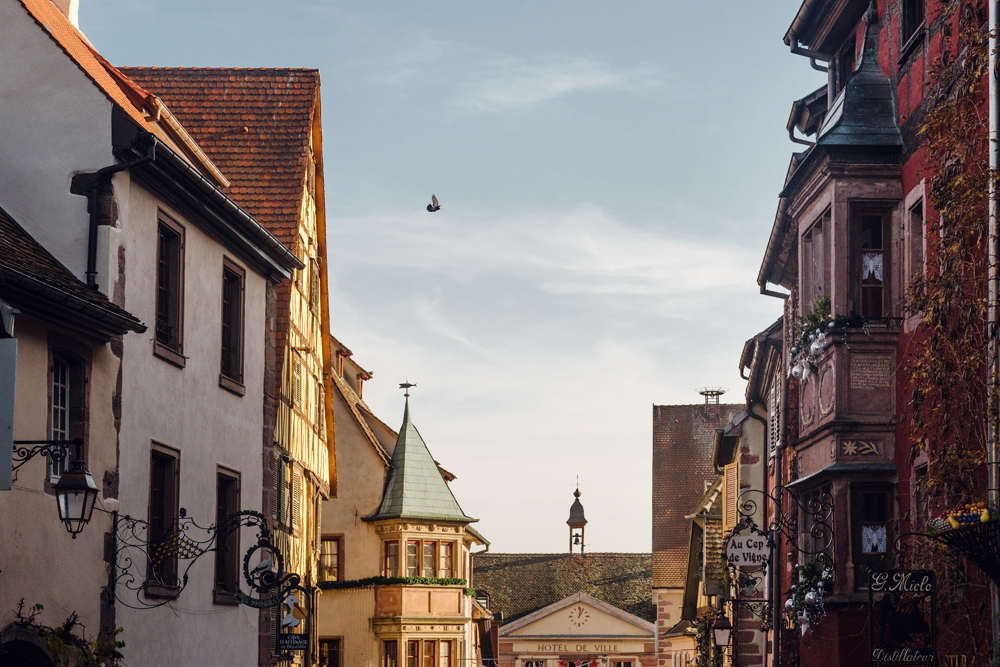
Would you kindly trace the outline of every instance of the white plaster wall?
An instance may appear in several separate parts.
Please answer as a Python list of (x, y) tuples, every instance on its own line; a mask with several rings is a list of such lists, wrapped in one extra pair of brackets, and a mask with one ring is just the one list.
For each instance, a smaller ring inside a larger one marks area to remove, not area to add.
[[(117, 257), (116, 243), (124, 246), (126, 257), (126, 308), (151, 327), (146, 334), (129, 336), (125, 339), (121, 442), (122, 510), (140, 518), (147, 518), (151, 442), (155, 440), (180, 451), (180, 506), (201, 525), (215, 524), (217, 466), (221, 465), (241, 473), (241, 508), (261, 510), (265, 313), (265, 279), (178, 212), (165, 205), (137, 180), (131, 180), (126, 187), (116, 187), (116, 195), (129, 215), (122, 218), (121, 230), (112, 232), (111, 257)], [(208, 554), (195, 563), (190, 573), (190, 581), (178, 600), (161, 609), (133, 611), (119, 606), (119, 624), (125, 627), (126, 660), (131, 667), (208, 664), (206, 656), (224, 656), (227, 664), (257, 664), (258, 611), (244, 606), (228, 606), (213, 604), (214, 559)], [(158, 207), (185, 227), (183, 348), (187, 367), (180, 369), (153, 355), (152, 333), (155, 320), (155, 271)], [(246, 396), (237, 396), (219, 386), (222, 270), (225, 254), (247, 269), (245, 301), (244, 376)], [(251, 546), (250, 534), (244, 532), (240, 554)], [(128, 651), (128, 646), (158, 649)]]
[[(91, 521), (74, 540), (59, 520), (55, 496), (44, 489), (49, 469), (48, 458), (38, 455), (18, 470), (11, 491), (0, 491), (0, 567), (0, 629), (10, 622), (19, 599), (24, 598), (26, 606), (42, 603), (44, 610), (37, 621), (56, 627), (76, 611), (89, 639), (96, 639), (100, 624), (100, 589), (108, 581), (103, 559), (104, 535), (110, 524), (110, 518), (95, 510)], [(49, 396), (49, 331), (79, 340), (73, 330), (51, 326), (26, 314), (16, 316), (15, 335), (18, 341), (14, 440), (44, 440), (50, 437), (48, 416)], [(108, 345), (96, 344), (92, 351), (89, 389), (90, 397), (89, 451), (86, 463), (100, 489), (103, 484), (104, 472), (115, 465), (115, 435), (111, 405), (119, 362), (111, 353)]]
[(111, 102), (30, 16), (20, 2), (0, 2), (0, 170), (0, 204), (37, 240), (82, 281), (86, 269), (88, 220), (86, 197), (70, 194), (71, 179), (75, 173), (94, 171), (115, 162), (111, 150)]

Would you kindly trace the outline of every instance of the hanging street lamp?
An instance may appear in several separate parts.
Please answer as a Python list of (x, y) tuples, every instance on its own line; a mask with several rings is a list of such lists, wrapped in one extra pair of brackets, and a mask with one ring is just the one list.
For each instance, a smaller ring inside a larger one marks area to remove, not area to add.
[(729, 645), (730, 638), (732, 630), (732, 626), (726, 615), (720, 610), (719, 616), (717, 616), (712, 625), (712, 629), (716, 646), (720, 648), (723, 648)]
[(98, 489), (80, 454), (80, 448), (78, 444), (76, 460), (72, 461), (70, 470), (62, 473), (55, 487), (60, 519), (64, 522), (74, 540), (83, 528), (90, 520), (98, 493)]

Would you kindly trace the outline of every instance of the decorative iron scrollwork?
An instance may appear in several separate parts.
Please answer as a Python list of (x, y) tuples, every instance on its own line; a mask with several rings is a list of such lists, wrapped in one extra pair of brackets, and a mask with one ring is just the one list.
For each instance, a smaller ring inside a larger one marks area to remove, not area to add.
[(238, 531), (256, 531), (256, 539), (243, 558), (243, 579), (256, 598), (239, 590), (236, 595), (244, 604), (259, 608), (279, 605), (288, 590), (299, 587), (300, 579), (298, 574), (286, 572), (284, 557), (276, 546), (264, 515), (252, 510), (236, 512), (219, 523), (204, 527), (181, 511), (173, 529), (151, 540), (150, 522), (113, 512), (111, 567), (109, 572), (108, 593), (116, 601), (133, 609), (148, 609), (160, 607), (178, 598), (188, 584), (190, 571), (196, 561), (206, 554), (224, 551), (231, 533)]

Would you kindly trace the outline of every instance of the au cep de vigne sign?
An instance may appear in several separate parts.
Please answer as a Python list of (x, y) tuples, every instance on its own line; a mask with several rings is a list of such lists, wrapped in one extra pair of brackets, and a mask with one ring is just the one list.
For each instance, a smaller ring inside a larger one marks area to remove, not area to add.
[(869, 575), (870, 640), (870, 659), (872, 663), (936, 664), (935, 639), (934, 635), (935, 617), (934, 596), (935, 580), (933, 571), (915, 570), (870, 570)]
[(746, 568), (760, 568), (765, 566), (769, 557), (769, 547), (767, 537), (753, 532), (745, 534), (733, 534), (726, 543), (726, 558), (731, 565)]

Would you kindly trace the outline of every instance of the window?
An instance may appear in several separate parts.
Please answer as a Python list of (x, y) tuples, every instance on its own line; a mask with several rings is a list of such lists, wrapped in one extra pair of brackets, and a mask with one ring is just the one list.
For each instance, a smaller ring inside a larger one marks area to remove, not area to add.
[(905, 49), (911, 41), (916, 42), (924, 24), (925, 16), (925, 0), (903, 0), (900, 4), (901, 8), (900, 33), (900, 40), (901, 50)]
[(272, 510), (272, 518), (278, 523), (296, 531), (300, 529), (301, 523), (302, 477), (301, 473), (297, 471), (292, 463), (285, 461), (283, 456), (278, 456), (274, 461), (272, 469), (272, 491), (273, 495)]
[(161, 212), (159, 217), (158, 234), (156, 308), (156, 320), (154, 344), (154, 354), (181, 367), (185, 366), (185, 359), (183, 355), (183, 281), (184, 259), (184, 228)]
[(439, 548), (439, 559), (437, 576), (440, 578), (449, 578), (453, 577), (453, 558), (452, 554), (453, 548), (453, 544), (448, 542), (441, 542)]
[(406, 545), (406, 576), (411, 577), (417, 576), (430, 578), (435, 577), (449, 578), (454, 576), (454, 563), (453, 552), (454, 546), (452, 542), (440, 542), (432, 540), (407, 540)]
[(768, 394), (768, 417), (767, 434), (769, 458), (774, 456), (780, 443), (781, 431), (781, 400), (782, 378), (780, 370), (772, 379), (772, 386)]
[(913, 495), (911, 525), (911, 530), (923, 530), (924, 527), (929, 517), (930, 510), (928, 485), (929, 483), (928, 464), (924, 464), (914, 468), (913, 473)]
[(884, 490), (852, 489), (852, 535), (854, 562), (855, 590), (867, 590), (869, 569), (887, 566), (886, 559), (887, 547), (891, 538), (889, 534), (889, 493)]
[(407, 642), (406, 667), (455, 667), (453, 660), (453, 640), (412, 640)]
[[(59, 357), (54, 357), (51, 372), (51, 440), (70, 440), (70, 366), (65, 360)], [(70, 457), (75, 453), (68, 448), (66, 449), (67, 457), (61, 460), (50, 459), (50, 479), (54, 482), (68, 469)]]
[(225, 258), (223, 264), (222, 299), (222, 327), (220, 385), (241, 395), (245, 393), (243, 382), (244, 296), (245, 270)]
[(316, 380), (316, 396), (318, 397), (316, 402), (315, 419), (314, 423), (318, 434), (323, 439), (326, 433), (325, 424), (325, 390), (321, 382)]
[(723, 534), (728, 535), (735, 527), (740, 519), (738, 509), (738, 495), (739, 491), (738, 478), (738, 462), (734, 462), (724, 466), (723, 471)]
[(888, 273), (886, 252), (888, 237), (886, 226), (887, 215), (864, 213), (858, 216), (855, 267), (857, 278), (855, 294), (857, 312), (863, 317), (870, 320), (883, 318), (887, 316)]
[(383, 658), (382, 667), (397, 667), (398, 663), (398, 641), (393, 640), (383, 642)]
[(386, 542), (384, 545), (384, 576), (392, 578), (399, 577), (400, 565), (399, 542)]
[(529, 660), (522, 662), (522, 667), (545, 667), (545, 660)]
[(804, 310), (809, 308), (817, 297), (829, 296), (830, 268), (828, 249), (830, 234), (825, 232), (830, 230), (830, 215), (829, 210), (807, 230), (802, 238), (802, 277), (803, 285), (801, 303)]
[(148, 544), (149, 564), (147, 576), (146, 592), (151, 595), (170, 595), (177, 586), (177, 546), (176, 519), (178, 511), (179, 452), (168, 447), (154, 443), (151, 456)]
[(341, 638), (321, 638), (319, 641), (319, 663), (320, 667), (342, 667)]
[(342, 565), (342, 537), (324, 536), (321, 543), (321, 549), (319, 567), (319, 577), (321, 581), (337, 581), (342, 580), (343, 576)]
[(215, 602), (238, 603), (235, 597), (239, 584), (240, 555), (239, 550), (239, 530), (228, 523), (229, 518), (239, 510), (239, 473), (219, 468), (217, 472), (217, 525), (219, 529), (215, 562)]
[(611, 667), (633, 667), (634, 663), (632, 660), (611, 660)]

